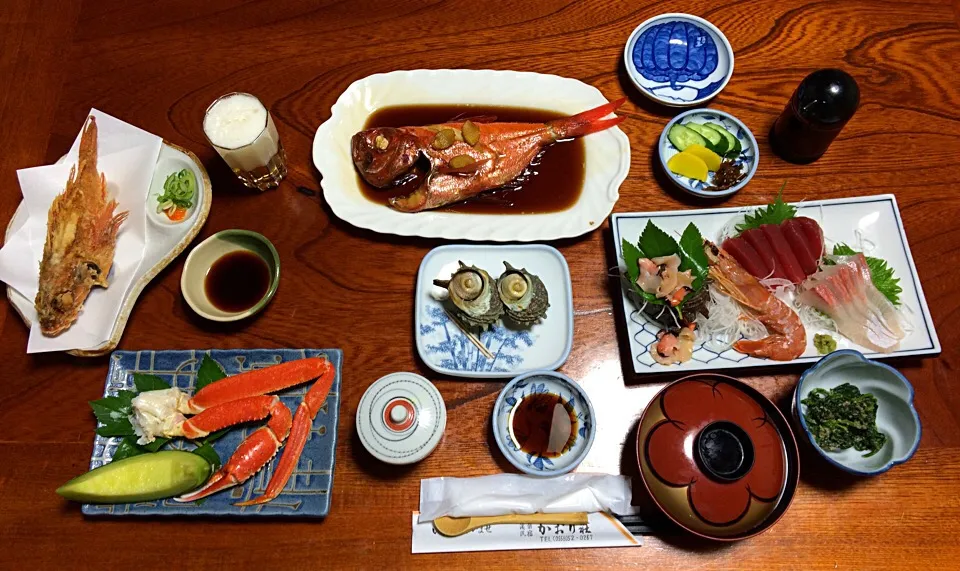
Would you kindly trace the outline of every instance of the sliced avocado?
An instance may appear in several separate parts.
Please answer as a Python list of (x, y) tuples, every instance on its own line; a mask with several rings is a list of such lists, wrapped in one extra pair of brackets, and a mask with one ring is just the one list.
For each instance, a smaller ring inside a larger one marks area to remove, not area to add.
[(208, 479), (212, 469), (210, 463), (201, 456), (187, 451), (171, 450), (138, 455), (106, 464), (71, 480), (56, 490), (59, 495), (70, 500), (92, 503), (128, 503), (161, 499), (175, 496), (198, 487)]

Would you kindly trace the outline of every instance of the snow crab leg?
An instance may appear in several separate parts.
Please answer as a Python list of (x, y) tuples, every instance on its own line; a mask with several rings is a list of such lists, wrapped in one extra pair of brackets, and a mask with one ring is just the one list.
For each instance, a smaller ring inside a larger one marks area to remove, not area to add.
[[(142, 433), (142, 441), (148, 442), (159, 436), (182, 436), (192, 439), (201, 438), (215, 431), (242, 423), (269, 418), (268, 422), (248, 436), (224, 465), (200, 488), (175, 499), (186, 503), (203, 498), (246, 481), (265, 466), (289, 437), (289, 443), (276, 467), (264, 495), (236, 505), (252, 505), (268, 502), (278, 496), (294, 471), (305, 444), (309, 438), (313, 420), (326, 399), (336, 375), (336, 369), (326, 358), (316, 357), (299, 360), (239, 374), (208, 385), (189, 398), (177, 389), (146, 392), (134, 399), (135, 424)], [(293, 416), (277, 395), (267, 394), (304, 383), (316, 378)], [(183, 415), (195, 414), (188, 419)]]

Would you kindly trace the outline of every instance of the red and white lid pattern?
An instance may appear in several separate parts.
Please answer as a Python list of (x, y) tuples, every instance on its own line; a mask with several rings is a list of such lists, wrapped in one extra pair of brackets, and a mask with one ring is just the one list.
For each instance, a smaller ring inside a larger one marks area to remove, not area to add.
[(383, 377), (370, 385), (361, 399), (356, 418), (358, 433), (365, 448), (375, 457), (384, 462), (392, 464), (408, 464), (418, 462), (430, 454), (442, 439), (446, 424), (446, 410), (442, 397), (436, 387), (425, 378), (414, 373), (398, 372)]

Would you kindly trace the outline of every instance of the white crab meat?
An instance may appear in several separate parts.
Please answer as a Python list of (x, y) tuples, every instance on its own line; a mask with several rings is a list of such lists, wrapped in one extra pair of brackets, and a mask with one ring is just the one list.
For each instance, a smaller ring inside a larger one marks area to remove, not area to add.
[(132, 413), (129, 418), (135, 433), (139, 437), (137, 443), (143, 445), (152, 442), (158, 437), (168, 437), (179, 436), (181, 432), (180, 428), (185, 419), (184, 415), (180, 411), (186, 409), (189, 397), (182, 391), (175, 387), (169, 389), (150, 391), (141, 393), (132, 400)]

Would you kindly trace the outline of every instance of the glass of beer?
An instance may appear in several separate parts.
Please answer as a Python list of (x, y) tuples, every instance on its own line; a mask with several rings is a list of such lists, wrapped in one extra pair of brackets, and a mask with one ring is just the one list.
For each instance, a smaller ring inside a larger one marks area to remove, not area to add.
[(261, 191), (277, 187), (287, 173), (284, 150), (273, 120), (268, 110), (255, 96), (246, 93), (236, 92), (224, 95), (215, 100), (206, 110), (203, 123), (204, 133), (210, 143), (246, 186)]

